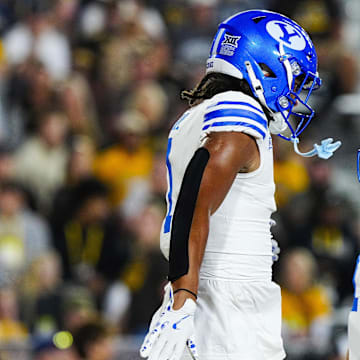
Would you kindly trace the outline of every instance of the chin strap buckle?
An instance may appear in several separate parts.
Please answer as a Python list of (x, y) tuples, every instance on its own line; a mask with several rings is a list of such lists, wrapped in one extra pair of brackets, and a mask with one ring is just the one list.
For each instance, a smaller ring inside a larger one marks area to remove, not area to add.
[(291, 140), (293, 142), (294, 146), (294, 151), (299, 155), (305, 157), (312, 157), (316, 155), (320, 158), (323, 159), (329, 159), (333, 154), (341, 145), (341, 141), (337, 141), (334, 143), (332, 138), (323, 139), (320, 145), (316, 144), (314, 144), (314, 148), (308, 152), (304, 153), (301, 152), (298, 147), (299, 139), (298, 137), (292, 137)]

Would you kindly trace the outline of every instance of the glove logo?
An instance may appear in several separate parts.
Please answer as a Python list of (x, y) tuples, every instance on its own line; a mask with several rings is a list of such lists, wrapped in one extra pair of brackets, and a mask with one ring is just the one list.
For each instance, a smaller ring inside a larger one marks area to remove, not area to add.
[(174, 327), (172, 328), (176, 330), (180, 329), (178, 327), (179, 323), (180, 323), (184, 320), (190, 317), (190, 315), (188, 315), (184, 317), (178, 321), (174, 323), (172, 327)]
[(266, 24), (266, 29), (270, 36), (287, 47), (298, 51), (302, 51), (306, 46), (306, 40), (303, 34), (298, 29), (286, 22), (277, 20), (273, 20)]

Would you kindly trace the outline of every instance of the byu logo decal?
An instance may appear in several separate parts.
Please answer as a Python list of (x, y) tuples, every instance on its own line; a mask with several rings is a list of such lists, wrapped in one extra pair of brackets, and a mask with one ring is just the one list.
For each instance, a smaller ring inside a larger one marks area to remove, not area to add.
[(266, 24), (266, 30), (273, 38), (279, 42), (283, 43), (283, 45), (289, 48), (300, 51), (306, 47), (306, 40), (303, 34), (296, 28), (292, 25), (286, 22), (277, 20), (273, 20)]
[(242, 37), (240, 36), (235, 36), (227, 34), (225, 34), (224, 37), (224, 39), (221, 44), (220, 54), (228, 56), (233, 56), (235, 51), (238, 46), (238, 40)]

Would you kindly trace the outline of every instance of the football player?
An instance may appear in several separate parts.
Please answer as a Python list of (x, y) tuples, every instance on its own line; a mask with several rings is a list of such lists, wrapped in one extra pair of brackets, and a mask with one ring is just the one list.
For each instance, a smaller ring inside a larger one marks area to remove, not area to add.
[[(321, 83), (317, 70), (317, 57), (314, 46), (306, 32), (291, 19), (273, 12), (254, 10), (236, 14), (220, 24), (212, 44), (205, 76), (193, 90), (183, 92), (182, 97), (188, 100), (190, 107), (175, 124), (169, 134), (166, 164), (168, 171), (167, 214), (164, 220), (161, 235), (161, 248), (169, 263), (169, 273), (163, 303), (153, 317), (149, 331), (140, 350), (141, 357), (151, 360), (172, 360), (198, 358), (202, 360), (279, 360), (285, 357), (281, 336), (281, 302), (279, 286), (272, 281), (272, 248), (270, 228), (270, 216), (276, 209), (274, 198), (273, 159), (271, 133), (277, 134), (294, 143), (295, 152), (301, 153), (298, 148), (299, 136), (312, 119), (314, 112), (308, 103), (310, 95)], [(329, 158), (340, 144), (328, 139), (303, 156), (319, 155), (324, 158)], [(300, 105), (305, 113), (294, 112)]]
[(359, 341), (360, 337), (360, 306), (359, 302), (360, 292), (360, 265), (359, 267), (360, 259), (360, 254), (357, 259), (356, 264), (355, 270), (353, 278), (354, 294), (353, 306), (349, 315), (348, 322), (348, 349), (347, 360), (360, 360), (360, 345)]
[[(354, 273), (353, 278), (354, 294), (353, 305), (350, 313), (348, 319), (348, 351), (346, 356), (346, 360), (360, 360), (360, 345), (359, 341), (360, 337), (360, 310), (359, 306), (360, 288), (360, 270), (359, 266), (360, 260), (360, 254), (357, 259)], [(360, 183), (360, 148), (357, 152), (357, 178)]]

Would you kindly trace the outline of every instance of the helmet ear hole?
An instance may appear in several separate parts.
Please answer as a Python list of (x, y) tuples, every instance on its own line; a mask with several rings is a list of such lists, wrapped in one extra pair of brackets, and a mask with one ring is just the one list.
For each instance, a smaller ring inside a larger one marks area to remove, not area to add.
[(259, 65), (265, 77), (275, 78), (277, 77), (273, 71), (271, 70), (269, 66), (264, 63), (259, 63)]

